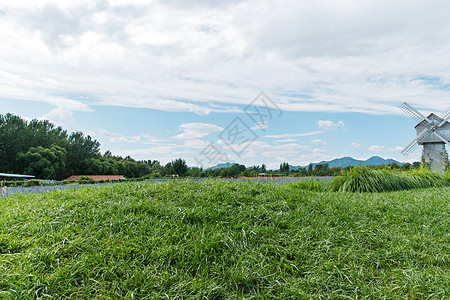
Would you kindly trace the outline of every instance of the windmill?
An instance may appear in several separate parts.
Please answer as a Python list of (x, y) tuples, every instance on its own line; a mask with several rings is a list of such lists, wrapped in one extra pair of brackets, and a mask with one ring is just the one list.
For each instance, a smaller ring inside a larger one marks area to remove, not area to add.
[(448, 163), (448, 156), (445, 148), (445, 144), (450, 144), (450, 123), (447, 121), (450, 117), (450, 107), (439, 116), (433, 113), (426, 117), (407, 103), (405, 101), (400, 107), (405, 113), (415, 119), (419, 123), (415, 126), (417, 137), (400, 152), (404, 155), (408, 156), (421, 145), (423, 145), (423, 154), (424, 162), (430, 166), (432, 171), (439, 172), (443, 172)]

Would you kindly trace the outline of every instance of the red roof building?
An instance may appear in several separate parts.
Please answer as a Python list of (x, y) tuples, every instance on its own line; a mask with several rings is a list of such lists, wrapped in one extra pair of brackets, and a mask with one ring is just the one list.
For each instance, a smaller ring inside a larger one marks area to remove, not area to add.
[(105, 180), (115, 181), (123, 179), (125, 179), (126, 178), (122, 175), (73, 175), (68, 178), (64, 180), (70, 181), (79, 180), (82, 178), (80, 177), (86, 177), (90, 178), (95, 181), (100, 181), (102, 180), (107, 181)]

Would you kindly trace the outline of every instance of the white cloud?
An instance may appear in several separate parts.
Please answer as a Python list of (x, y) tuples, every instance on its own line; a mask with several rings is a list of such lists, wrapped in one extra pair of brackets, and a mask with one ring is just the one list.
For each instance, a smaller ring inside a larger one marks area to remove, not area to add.
[(320, 139), (314, 139), (310, 141), (311, 144), (316, 145), (327, 145), (327, 142)]
[(256, 125), (251, 128), (253, 130), (264, 130), (268, 128), (269, 127), (266, 122), (259, 122), (255, 124)]
[(335, 123), (331, 121), (327, 120), (320, 120), (316, 122), (319, 128), (327, 130), (330, 129), (336, 129), (340, 127), (344, 127), (345, 126), (343, 121), (339, 121)]
[(263, 137), (268, 138), (280, 138), (278, 139), (289, 138), (298, 137), (316, 135), (321, 134), (324, 132), (322, 131), (312, 131), (314, 132), (301, 133), (289, 134), (271, 135), (267, 135)]
[(152, 144), (160, 142), (162, 142), (165, 140), (157, 139), (147, 134), (141, 134), (133, 136), (126, 136), (126, 135), (114, 132), (104, 129), (99, 129), (98, 133), (108, 138), (109, 142), (114, 143), (135, 143), (148, 144)]
[(261, 158), (261, 156), (267, 159), (278, 161), (283, 161), (298, 156), (299, 152), (304, 150), (309, 149), (308, 147), (295, 143), (273, 145), (262, 141), (257, 140), (252, 142), (244, 152), (242, 156), (246, 158)]
[(237, 104), (247, 105), (259, 91), (265, 90), (284, 111), (360, 112), (379, 114), (401, 114), (396, 106), (403, 100), (430, 110), (440, 110), (449, 97), (449, 90), (446, 86), (449, 82), (450, 20), (446, 13), (450, 8), (450, 3), (437, 0), (364, 1), (349, 0), (338, 4), (332, 1), (283, 1), (283, 6), (274, 0), (211, 1), (198, 0), (188, 5), (181, 1), (104, 1), (96, 0), (65, 1), (44, 0), (40, 1), (3, 1), (0, 5), (2, 24), (0, 31), (1, 46), (0, 51), (0, 97), (11, 99), (27, 99), (56, 104), (48, 99), (55, 95), (70, 98), (71, 93), (89, 97), (86, 105), (108, 105), (149, 108), (170, 111), (188, 111), (201, 114), (235, 109)]
[(101, 134), (105, 136), (109, 139), (110, 142), (115, 143), (133, 143), (138, 142), (142, 139), (141, 138), (139, 135), (131, 137), (126, 137), (125, 135), (109, 131), (104, 129), (100, 129), (99, 132)]
[(277, 140), (274, 142), (281, 143), (292, 143), (298, 141), (295, 139), (280, 139), (282, 140)]
[(358, 143), (354, 142), (352, 142), (351, 145), (353, 148), (360, 148), (362, 145)]
[(399, 152), (403, 150), (403, 147), (399, 146), (391, 148), (389, 147), (378, 145), (373, 145), (369, 147), (369, 151), (378, 152)]
[(76, 122), (72, 111), (64, 108), (62, 107), (58, 107), (53, 109), (49, 112), (43, 115), (40, 119), (46, 119), (59, 126), (61, 126), (65, 128), (74, 128)]
[(323, 154), (328, 153), (328, 150), (324, 149), (313, 149), (313, 154)]
[(203, 123), (186, 123), (180, 125), (180, 130), (184, 131), (173, 138), (180, 139), (190, 139), (201, 138), (206, 136), (213, 132), (221, 131), (225, 129), (213, 124)]

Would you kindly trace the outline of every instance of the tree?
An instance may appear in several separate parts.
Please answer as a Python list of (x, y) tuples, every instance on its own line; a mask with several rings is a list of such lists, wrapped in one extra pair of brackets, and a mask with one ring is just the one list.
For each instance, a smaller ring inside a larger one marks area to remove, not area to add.
[(396, 163), (394, 162), (389, 164), (388, 163), (388, 167), (391, 169), (398, 169), (401, 167)]
[(67, 153), (67, 171), (66, 169), (67, 175), (82, 174), (88, 169), (87, 166), (88, 160), (92, 158), (96, 158), (100, 157), (99, 148), (100, 150), (100, 143), (89, 136), (85, 136), (83, 132), (75, 132), (70, 134), (68, 138)]
[(286, 162), (281, 164), (280, 165), (280, 172), (283, 173), (289, 174), (290, 167), (288, 163)]
[(329, 167), (329, 165), (325, 163), (326, 164), (318, 164), (314, 166), (314, 171), (315, 175), (321, 176), (325, 176), (328, 175)]
[[(81, 132), (75, 132), (68, 135), (66, 131), (47, 120), (35, 120), (27, 121), (18, 116), (8, 114), (0, 116), (0, 168), (1, 172), (22, 173), (36, 174), (41, 178), (52, 178), (63, 179), (70, 175), (98, 175), (102, 174), (111, 175), (123, 175), (129, 178), (145, 176), (150, 173), (155, 161), (148, 163), (134, 160), (130, 157), (113, 156), (111, 152), (107, 151), (101, 156), (100, 151), (100, 143)], [(64, 157), (64, 161), (59, 161), (60, 157)], [(63, 148), (65, 153), (60, 153)]]
[(39, 179), (63, 179), (63, 175), (65, 166), (65, 162), (66, 150), (56, 145), (52, 145), (50, 149), (41, 147), (32, 147), (25, 153), (20, 152), (17, 156), (17, 163), (22, 169), (24, 173), (35, 176)]
[(310, 176), (314, 175), (313, 174), (313, 166), (311, 162), (308, 167), (307, 175)]
[(409, 170), (413, 167), (412, 166), (410, 163), (406, 163), (400, 167), (402, 168), (400, 169), (405, 170)]
[(0, 115), (0, 169), (5, 172), (20, 173), (22, 168), (17, 165), (17, 155), (20, 153), (25, 153), (32, 147), (38, 147), (49, 148), (53, 145), (57, 145), (65, 149), (66, 144), (67, 132), (60, 127), (55, 127), (52, 123), (47, 120), (42, 121), (32, 120), (28, 122), (20, 117), (12, 114), (7, 114), (5, 115)]
[(187, 173), (188, 176), (196, 178), (204, 177), (203, 169), (201, 168), (194, 167), (190, 169), (189, 169)]
[(171, 162), (173, 170), (173, 173), (181, 177), (184, 177), (186, 174), (188, 170), (188, 167), (185, 160), (179, 158), (177, 159), (176, 159)]

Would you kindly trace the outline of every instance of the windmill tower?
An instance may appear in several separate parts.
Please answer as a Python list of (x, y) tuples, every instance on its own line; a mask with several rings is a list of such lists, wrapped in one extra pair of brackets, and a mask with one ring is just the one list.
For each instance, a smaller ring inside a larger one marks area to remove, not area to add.
[(447, 121), (450, 117), (450, 108), (449, 108), (439, 116), (433, 113), (426, 117), (407, 103), (405, 101), (400, 107), (404, 112), (419, 122), (415, 127), (417, 136), (411, 143), (402, 150), (402, 155), (409, 156), (418, 146), (423, 145), (423, 157), (426, 164), (430, 165), (432, 171), (437, 172), (443, 172), (448, 164), (448, 156), (445, 148), (445, 144), (450, 144), (450, 123)]

